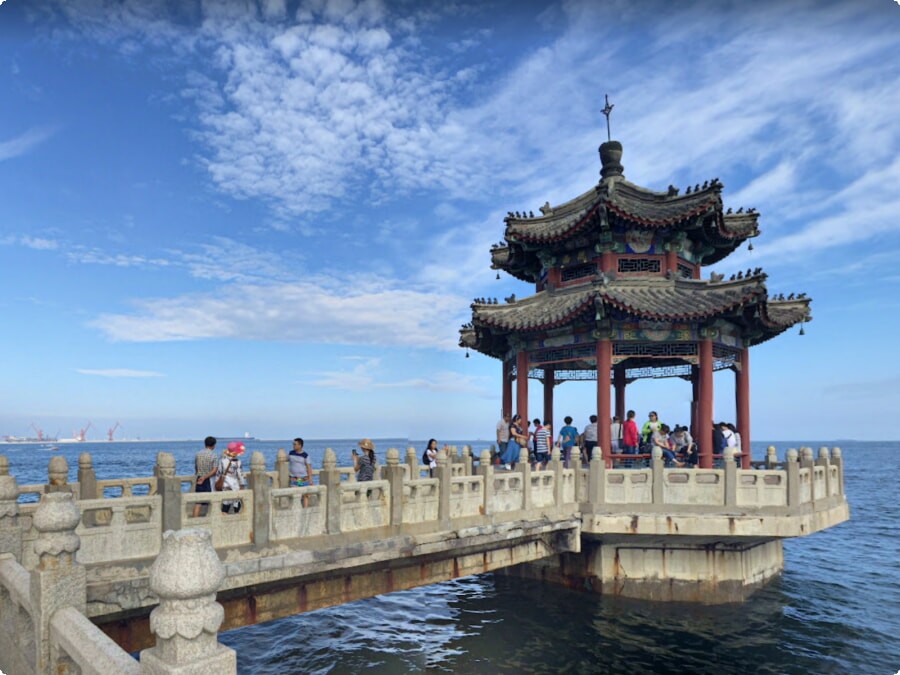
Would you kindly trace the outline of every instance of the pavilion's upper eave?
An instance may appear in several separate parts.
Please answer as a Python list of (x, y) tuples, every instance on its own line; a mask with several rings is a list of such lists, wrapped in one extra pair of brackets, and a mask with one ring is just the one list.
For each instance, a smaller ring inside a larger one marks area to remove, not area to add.
[(756, 303), (766, 298), (765, 273), (737, 280), (715, 282), (674, 278), (648, 278), (601, 281), (559, 290), (544, 290), (528, 298), (507, 304), (473, 303), (473, 324), (505, 331), (527, 331), (544, 330), (567, 324), (579, 315), (600, 305), (619, 309), (640, 318), (663, 320), (680, 320), (702, 319), (724, 314), (744, 305)]
[[(564, 239), (579, 232), (592, 222), (601, 209), (606, 209), (610, 215), (635, 226), (646, 228), (676, 227), (694, 222), (697, 218), (709, 214), (721, 214), (722, 208), (721, 195), (722, 185), (717, 178), (682, 194), (672, 186), (667, 192), (654, 191), (634, 184), (622, 178), (602, 182), (574, 199), (555, 207), (546, 204), (540, 209), (541, 215), (509, 213), (506, 219), (506, 238), (510, 241), (529, 243), (544, 243)], [(741, 217), (729, 219), (723, 223), (723, 236), (745, 236), (749, 233), (755, 233), (755, 214), (748, 213)], [(751, 220), (754, 224), (748, 227), (746, 223)]]

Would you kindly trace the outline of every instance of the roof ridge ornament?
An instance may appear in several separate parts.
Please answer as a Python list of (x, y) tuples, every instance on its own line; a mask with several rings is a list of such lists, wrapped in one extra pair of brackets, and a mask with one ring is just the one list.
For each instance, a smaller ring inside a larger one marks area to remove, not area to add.
[(612, 141), (611, 140), (610, 123), (610, 116), (613, 109), (614, 105), (609, 103), (608, 94), (605, 94), (605, 107), (601, 111), (606, 118), (608, 137), (608, 142)]
[(608, 141), (600, 145), (599, 150), (601, 161), (601, 182), (606, 182), (606, 179), (623, 176), (623, 167), (620, 162), (622, 154), (622, 146), (620, 142), (611, 140), (610, 125), (610, 115), (614, 106), (608, 102), (608, 93), (605, 97), (606, 104), (601, 112), (605, 115), (607, 123)]

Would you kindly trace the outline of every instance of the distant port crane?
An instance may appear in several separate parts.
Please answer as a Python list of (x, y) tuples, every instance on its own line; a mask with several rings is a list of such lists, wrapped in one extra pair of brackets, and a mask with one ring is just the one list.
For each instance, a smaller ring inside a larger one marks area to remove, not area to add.
[(107, 433), (108, 437), (108, 441), (112, 442), (114, 439), (114, 435), (115, 431), (119, 428), (120, 424), (117, 420), (114, 426), (108, 429)]
[(44, 439), (43, 430), (39, 428), (38, 429), (34, 423), (32, 423), (31, 426), (35, 431), (37, 435), (36, 437), (38, 441), (43, 441)]
[(86, 434), (93, 424), (90, 420), (85, 427), (79, 430), (78, 434), (76, 436), (76, 440), (80, 442), (85, 441)]

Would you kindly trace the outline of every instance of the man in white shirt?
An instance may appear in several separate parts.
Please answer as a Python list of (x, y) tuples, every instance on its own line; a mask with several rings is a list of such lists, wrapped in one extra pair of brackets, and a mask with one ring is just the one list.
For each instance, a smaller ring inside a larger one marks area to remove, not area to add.
[(585, 456), (582, 460), (586, 463), (590, 461), (594, 447), (596, 447), (598, 440), (597, 422), (598, 418), (597, 415), (589, 415), (590, 424), (586, 425), (583, 431), (583, 441)]

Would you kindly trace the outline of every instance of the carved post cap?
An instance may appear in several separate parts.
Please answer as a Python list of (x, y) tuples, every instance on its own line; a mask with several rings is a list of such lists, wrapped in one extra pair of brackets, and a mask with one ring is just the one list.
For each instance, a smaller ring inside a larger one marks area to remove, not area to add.
[(41, 569), (58, 566), (60, 562), (71, 562), (80, 546), (80, 540), (75, 530), (81, 519), (81, 513), (71, 492), (51, 492), (42, 495), (38, 506), (33, 515), (32, 524), (39, 534), (34, 543), (34, 551), (39, 556)]
[(603, 457), (602, 450), (599, 446), (595, 446), (592, 450), (591, 455), (591, 461), (602, 461)]
[(69, 467), (65, 457), (58, 455), (51, 458), (48, 464), (48, 477), (50, 485), (64, 485), (67, 483)]
[(551, 461), (559, 461), (561, 456), (561, 449), (557, 446), (554, 445), (551, 450)]
[(462, 449), (462, 456), (465, 457), (472, 456), (472, 449), (470, 445), (464, 445)]
[(818, 457), (820, 459), (824, 459), (826, 460), (830, 458), (829, 451), (827, 447), (823, 446), (819, 448)]
[(487, 449), (483, 449), (480, 454), (480, 466), (489, 466), (491, 463), (491, 451)]
[(283, 448), (278, 448), (276, 455), (276, 462), (280, 463), (288, 461), (288, 455), (287, 451)]
[(458, 447), (454, 445), (455, 446), (450, 446), (450, 450), (453, 455), (457, 457), (460, 457), (460, 452)]
[(661, 448), (657, 447), (653, 447), (651, 451), (651, 455), (653, 460), (658, 460), (662, 458), (662, 452)]
[(725, 447), (722, 452), (723, 458), (726, 461), (733, 461), (734, 459), (736, 449), (733, 447)]
[(159, 452), (157, 455), (157, 475), (160, 477), (171, 478), (175, 476), (176, 468), (176, 461), (174, 456), (172, 453), (164, 452)]
[(90, 453), (86, 452), (82, 452), (79, 456), (78, 462), (79, 470), (90, 470), (92, 467), (92, 457)]
[(5, 476), (9, 475), (9, 462), (7, 457), (3, 455), (0, 455), (0, 476)]
[(800, 450), (800, 455), (802, 458), (811, 460), (813, 457), (813, 453), (812, 448), (808, 447), (802, 447)]
[(251, 455), (250, 468), (251, 466), (251, 472), (257, 472), (264, 473), (266, 470), (266, 462), (264, 454), (259, 451), (254, 451)]
[(225, 579), (225, 570), (212, 545), (211, 530), (195, 528), (175, 531), (169, 530), (163, 534), (161, 551), (152, 565), (150, 571), (150, 589), (161, 599), (191, 599), (214, 594)]
[(519, 459), (519, 463), (523, 464), (527, 463), (529, 458), (528, 454), (528, 449), (524, 447), (520, 447)]
[(449, 462), (448, 451), (444, 449), (441, 449), (437, 451), (436, 462), (438, 467), (446, 466)]
[(831, 454), (832, 458), (836, 459), (840, 459), (842, 456), (842, 452), (840, 447), (834, 447), (831, 452)]
[(799, 457), (797, 449), (791, 448), (786, 451), (786, 461), (791, 462), (797, 462)]
[(395, 466), (399, 465), (399, 450), (396, 448), (388, 448), (386, 455), (386, 464), (389, 466)]
[(332, 470), (336, 468), (337, 463), (336, 454), (332, 448), (326, 448), (323, 459), (323, 469), (327, 470), (331, 469)]
[(777, 451), (775, 447), (771, 445), (767, 447), (766, 454), (772, 456), (777, 456)]
[(418, 455), (416, 449), (411, 446), (407, 448), (406, 453), (407, 463), (411, 463), (415, 459), (416, 459)]

